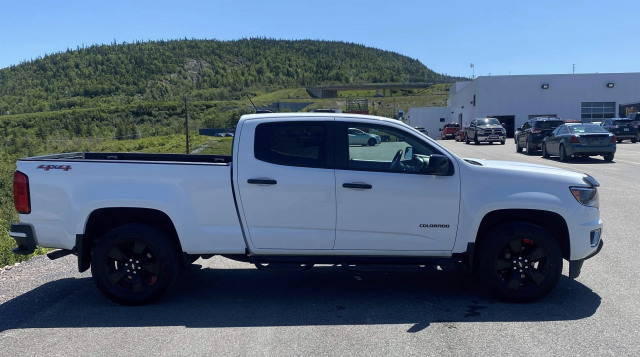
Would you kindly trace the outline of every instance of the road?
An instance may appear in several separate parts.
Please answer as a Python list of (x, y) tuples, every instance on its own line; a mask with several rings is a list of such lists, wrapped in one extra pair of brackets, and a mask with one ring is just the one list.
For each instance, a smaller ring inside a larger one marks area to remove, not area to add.
[(636, 187), (640, 176), (640, 144), (620, 143), (613, 163), (606, 163), (600, 158), (578, 159), (568, 163), (516, 153), (512, 139), (505, 145), (468, 145), (451, 141), (440, 142), (460, 156), (540, 163), (592, 174), (602, 185), (600, 193), (605, 245), (601, 253), (586, 263), (578, 280), (567, 279), (567, 263), (557, 288), (542, 301), (526, 304), (511, 304), (498, 301), (461, 272), (452, 269), (424, 272), (378, 272), (354, 273), (336, 267), (324, 266), (300, 273), (269, 273), (259, 271), (249, 265), (215, 257), (208, 260), (199, 260), (182, 274), (176, 287), (151, 306), (121, 307), (105, 299), (94, 286), (89, 273), (77, 274), (75, 258), (67, 257), (54, 261), (39, 257), (0, 273), (0, 355), (5, 356), (161, 355), (166, 356), (222, 355), (243, 356), (484, 356), (510, 355), (525, 356), (636, 356), (640, 351), (640, 305), (638, 293), (640, 284), (635, 247), (638, 237), (634, 224), (640, 220)]

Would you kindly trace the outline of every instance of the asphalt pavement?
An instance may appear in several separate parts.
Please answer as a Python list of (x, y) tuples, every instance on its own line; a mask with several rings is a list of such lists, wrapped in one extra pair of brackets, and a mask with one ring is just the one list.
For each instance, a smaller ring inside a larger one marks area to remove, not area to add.
[(469, 145), (451, 141), (438, 141), (462, 157), (482, 158), (539, 163), (591, 174), (600, 182), (601, 213), (605, 224), (603, 235), (605, 244), (601, 253), (586, 262), (577, 281), (567, 278), (568, 268), (565, 261), (564, 274), (555, 291), (537, 303), (515, 304), (498, 301), (456, 268), (422, 272), (353, 272), (331, 266), (316, 267), (306, 272), (272, 273), (259, 271), (252, 266), (218, 257), (199, 261), (184, 270), (176, 286), (155, 303), (146, 306), (128, 307), (115, 304), (103, 297), (94, 285), (89, 272), (78, 274), (73, 255), (52, 262), (42, 256), (0, 272), (0, 356), (160, 355), (165, 356), (480, 356), (637, 356), (640, 352), (640, 305), (638, 294), (640, 283), (635, 254), (640, 196), (635, 188), (640, 181), (640, 144), (620, 143), (613, 163), (605, 163), (602, 158), (576, 159), (568, 163), (517, 153), (512, 139), (505, 145), (492, 144)]

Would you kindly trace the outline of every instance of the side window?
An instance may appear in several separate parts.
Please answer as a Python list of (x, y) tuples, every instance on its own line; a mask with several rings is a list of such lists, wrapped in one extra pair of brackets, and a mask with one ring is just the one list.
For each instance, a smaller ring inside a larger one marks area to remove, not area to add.
[(431, 154), (438, 153), (432, 146), (409, 133), (397, 128), (382, 125), (354, 123), (340, 123), (336, 138), (338, 155), (349, 156), (342, 159), (338, 159), (336, 163), (339, 169), (370, 171), (414, 173), (419, 173), (423, 166), (427, 163)]
[(327, 158), (327, 146), (328, 135), (327, 124), (320, 122), (277, 122), (273, 123), (263, 123), (258, 125), (256, 129), (254, 143), (254, 154), (256, 159), (267, 162), (280, 165), (293, 166), (314, 167), (321, 168), (329, 166)]

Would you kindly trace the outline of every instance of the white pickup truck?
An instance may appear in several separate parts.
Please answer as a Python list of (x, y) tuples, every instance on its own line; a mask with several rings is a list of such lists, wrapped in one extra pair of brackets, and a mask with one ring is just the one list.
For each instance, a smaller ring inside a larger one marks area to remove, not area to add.
[[(80, 272), (90, 268), (96, 285), (108, 298), (123, 304), (142, 304), (158, 298), (175, 280), (181, 267), (199, 257), (222, 256), (254, 264), (261, 269), (307, 269), (316, 264), (429, 266), (456, 263), (468, 265), (499, 297), (513, 301), (533, 301), (551, 292), (562, 273), (563, 258), (570, 262), (569, 277), (578, 277), (583, 261), (598, 253), (602, 246), (597, 181), (588, 175), (539, 165), (460, 158), (425, 135), (399, 121), (372, 116), (312, 113), (308, 114), (259, 114), (242, 116), (237, 126), (232, 156), (214, 156), (119, 153), (70, 153), (19, 159), (14, 177), (14, 199), (21, 223), (12, 224), (10, 234), (17, 242), (16, 253), (29, 254), (38, 246), (63, 249), (50, 254), (51, 259), (70, 253), (77, 255)], [(353, 145), (348, 138), (352, 128), (381, 139), (374, 143)]]

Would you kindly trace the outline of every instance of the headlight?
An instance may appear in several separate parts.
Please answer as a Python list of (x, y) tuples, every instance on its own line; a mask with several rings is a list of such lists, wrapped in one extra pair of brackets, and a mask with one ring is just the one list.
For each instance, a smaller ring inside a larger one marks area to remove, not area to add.
[(599, 199), (598, 195), (597, 188), (593, 187), (592, 188), (582, 187), (569, 187), (575, 199), (583, 205), (591, 207), (599, 208)]

